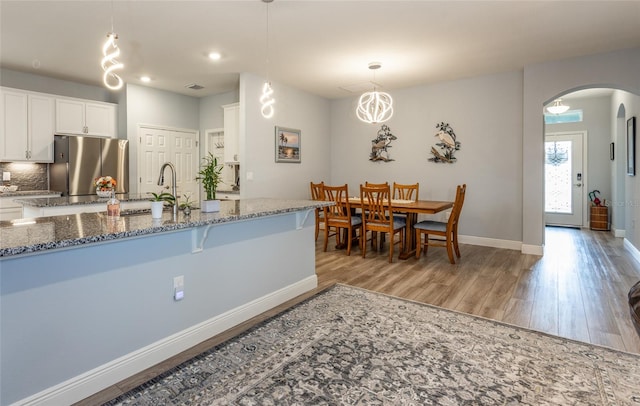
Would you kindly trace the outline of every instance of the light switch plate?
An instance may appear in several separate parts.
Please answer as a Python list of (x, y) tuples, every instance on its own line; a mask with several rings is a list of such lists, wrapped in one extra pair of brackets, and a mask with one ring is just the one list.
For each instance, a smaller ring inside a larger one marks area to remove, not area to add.
[(2, 180), (5, 181), (10, 181), (11, 179), (11, 173), (9, 172), (3, 172), (2, 175)]

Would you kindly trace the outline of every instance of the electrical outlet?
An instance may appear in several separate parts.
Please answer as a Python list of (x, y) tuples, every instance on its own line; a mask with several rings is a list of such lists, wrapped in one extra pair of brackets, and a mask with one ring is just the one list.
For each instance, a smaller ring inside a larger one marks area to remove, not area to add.
[(173, 296), (175, 301), (183, 300), (184, 296), (184, 276), (180, 276), (174, 277), (173, 282)]
[(5, 181), (10, 181), (11, 179), (11, 173), (7, 171), (2, 173), (2, 180)]

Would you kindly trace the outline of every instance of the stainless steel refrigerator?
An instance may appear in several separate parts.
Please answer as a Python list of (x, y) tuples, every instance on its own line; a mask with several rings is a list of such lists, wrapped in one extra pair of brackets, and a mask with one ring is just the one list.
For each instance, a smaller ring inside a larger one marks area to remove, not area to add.
[(54, 163), (49, 165), (49, 186), (50, 190), (60, 191), (65, 196), (95, 195), (95, 189), (94, 180), (101, 176), (111, 176), (117, 180), (116, 193), (121, 194), (129, 192), (129, 155), (128, 141), (119, 139), (83, 136), (54, 135)]

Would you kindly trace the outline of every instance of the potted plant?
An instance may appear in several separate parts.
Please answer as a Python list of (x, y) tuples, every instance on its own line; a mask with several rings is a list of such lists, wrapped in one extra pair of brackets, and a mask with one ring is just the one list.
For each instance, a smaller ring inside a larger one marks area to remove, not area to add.
[(165, 203), (171, 205), (175, 204), (175, 197), (171, 194), (167, 192), (153, 193), (155, 192), (148, 192), (152, 195), (151, 202), (151, 210), (152, 218), (161, 218), (163, 209)]
[(184, 201), (179, 205), (179, 209), (182, 210), (185, 216), (188, 216), (193, 208), (193, 203), (190, 199), (190, 196), (191, 197), (189, 193), (185, 193), (184, 197)]
[(217, 158), (210, 152), (208, 156), (203, 157), (203, 163), (201, 164), (201, 168), (196, 179), (201, 182), (206, 194), (206, 199), (202, 201), (201, 211), (206, 212), (212, 212), (219, 211), (220, 207), (220, 201), (216, 199), (215, 194), (219, 183), (223, 182), (221, 181), (223, 165), (218, 163)]

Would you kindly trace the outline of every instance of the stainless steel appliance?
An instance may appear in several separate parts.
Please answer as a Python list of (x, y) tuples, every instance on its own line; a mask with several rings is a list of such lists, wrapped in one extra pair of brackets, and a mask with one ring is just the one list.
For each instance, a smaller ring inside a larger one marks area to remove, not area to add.
[(94, 179), (101, 176), (111, 176), (117, 180), (116, 193), (129, 193), (129, 156), (128, 141), (119, 139), (81, 136), (54, 135), (54, 163), (49, 165), (50, 173), (49, 190), (60, 191), (65, 196), (95, 195)]

